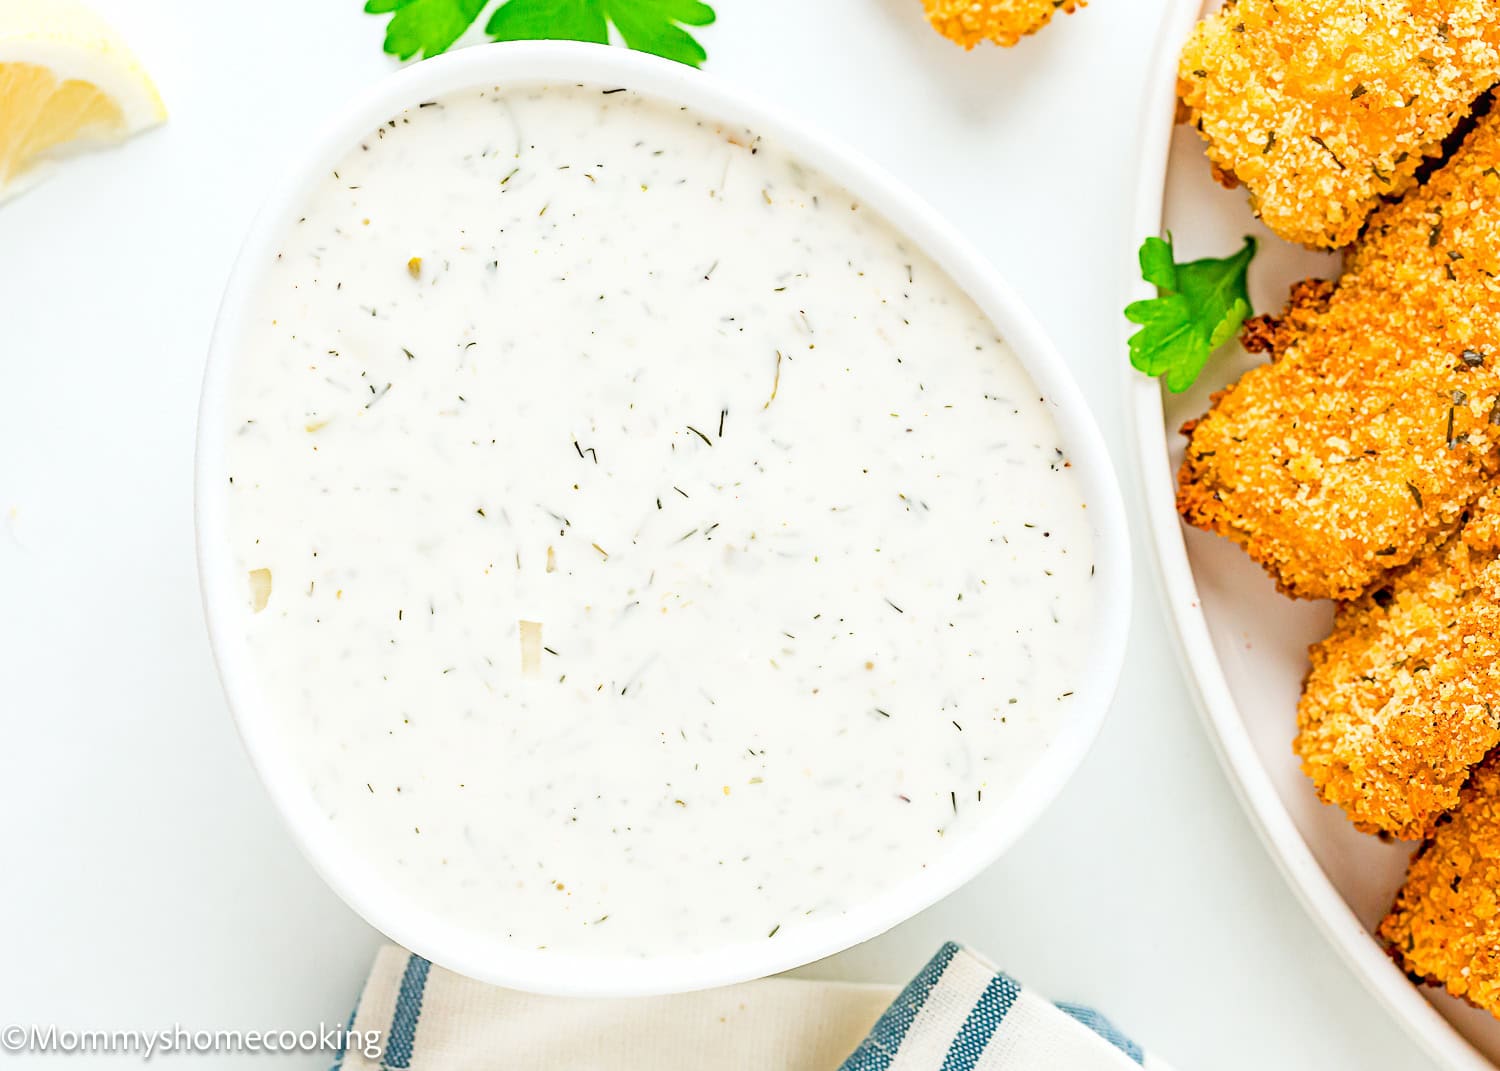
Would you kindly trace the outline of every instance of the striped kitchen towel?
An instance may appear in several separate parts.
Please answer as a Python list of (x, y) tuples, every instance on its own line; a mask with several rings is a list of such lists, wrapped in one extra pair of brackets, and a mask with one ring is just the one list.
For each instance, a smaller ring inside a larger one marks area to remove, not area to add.
[(950, 943), (899, 993), (894, 987), (780, 978), (671, 997), (616, 1000), (561, 999), (495, 988), (455, 975), (397, 947), (381, 950), (350, 1023), (351, 1046), (337, 1054), (333, 1071), (690, 1071), (1126, 1071), (1163, 1068), (1095, 1011), (1072, 1005), (1054, 1005), (1028, 991), (967, 949)]
[(1164, 1071), (1166, 1064), (1153, 1058), (1097, 1011), (1080, 1005), (1050, 1002), (1026, 989), (972, 951), (948, 941), (890, 1005), (839, 1071), (1137, 1071), (1142, 1067)]

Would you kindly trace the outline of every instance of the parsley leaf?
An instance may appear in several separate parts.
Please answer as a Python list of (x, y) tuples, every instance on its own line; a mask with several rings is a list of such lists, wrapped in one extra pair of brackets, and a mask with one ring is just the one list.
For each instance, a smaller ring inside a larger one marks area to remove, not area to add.
[(653, 4), (607, 0), (604, 4), (610, 18), (628, 47), (650, 53), (694, 67), (700, 66), (707, 57), (703, 48), (682, 26), (700, 27), (712, 24), (715, 18), (715, 10), (698, 0), (657, 0)]
[(368, 0), (364, 8), (367, 13), (376, 14), (392, 13), (384, 43), (384, 51), (406, 60), (420, 52), (429, 57), (442, 52), (451, 46), (476, 19), (489, 0)]
[(1157, 287), (1158, 297), (1134, 302), (1123, 311), (1126, 319), (1142, 327), (1128, 340), (1131, 364), (1146, 375), (1163, 376), (1169, 391), (1184, 392), (1197, 378), (1209, 356), (1236, 333), (1251, 312), (1246, 281), (1248, 266), (1256, 251), (1256, 239), (1246, 235), (1243, 249), (1224, 259), (1206, 258), (1184, 263), (1176, 263), (1170, 233), (1165, 240), (1149, 236), (1138, 251), (1142, 278)]
[(607, 24), (613, 24), (628, 47), (697, 67), (707, 58), (705, 50), (682, 26), (707, 26), (715, 20), (715, 10), (698, 0), (507, 0), (492, 15), (485, 31), (498, 40), (541, 39), (564, 39), (604, 43), (608, 41)]
[(592, 0), (510, 0), (495, 10), (486, 27), (486, 32), (496, 39), (506, 41), (540, 39), (569, 40), (608, 44), (608, 25), (602, 5)]
[[(697, 67), (706, 59), (706, 52), (683, 26), (707, 26), (716, 20), (713, 8), (699, 0), (503, 0), (486, 25), (485, 32), (497, 41), (549, 39), (608, 43), (611, 24), (629, 47)], [(419, 53), (429, 57), (448, 49), (487, 7), (491, 0), (367, 0), (364, 11), (374, 14), (391, 14), (384, 50), (406, 60)]]

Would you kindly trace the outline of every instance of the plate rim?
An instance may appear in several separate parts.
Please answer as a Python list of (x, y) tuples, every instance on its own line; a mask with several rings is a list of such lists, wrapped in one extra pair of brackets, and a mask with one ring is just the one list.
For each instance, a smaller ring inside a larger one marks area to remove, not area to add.
[[(1365, 988), (1427, 1054), (1450, 1071), (1495, 1071), (1496, 1067), (1439, 1012), (1376, 943), (1323, 870), (1291, 818), (1255, 750), (1215, 650), (1200, 599), (1175, 501), (1175, 473), (1170, 458), (1161, 385), (1121, 362), (1126, 380), (1127, 435), (1134, 455), (1136, 491), (1140, 494), (1156, 589), (1163, 599), (1181, 666), (1197, 710), (1227, 778), (1259, 838), (1299, 902)], [(1203, 10), (1215, 0), (1167, 0), (1147, 73), (1130, 241), (1161, 233), (1175, 120), (1177, 54)], [(1121, 287), (1127, 301), (1155, 296), (1130, 263)], [(1131, 326), (1123, 325), (1119, 350), (1124, 353)]]

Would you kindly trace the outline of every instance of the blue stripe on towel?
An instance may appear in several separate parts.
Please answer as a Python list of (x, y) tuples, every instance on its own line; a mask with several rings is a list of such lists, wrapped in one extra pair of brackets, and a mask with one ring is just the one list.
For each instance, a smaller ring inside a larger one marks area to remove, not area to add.
[(1137, 1064), (1144, 1064), (1144, 1052), (1141, 1047), (1119, 1030), (1112, 1022), (1099, 1012), (1086, 1006), (1059, 1002), (1056, 1006), (1071, 1017), (1088, 1027), (1105, 1040), (1123, 1052)]
[(409, 1068), (430, 962), (412, 953), (407, 963), (399, 989), (395, 1010), (387, 1037), (383, 1062), (384, 1067), (403, 1069)]
[(998, 972), (990, 981), (975, 1004), (958, 1034), (954, 1037), (942, 1065), (941, 1071), (972, 1071), (1001, 1022), (1020, 996), (1021, 988), (1017, 982)]
[(330, 1071), (341, 1071), (347, 1051), (348, 1035), (352, 1029), (358, 1014), (360, 1000), (356, 1001), (345, 1028), (345, 1033), (340, 1039)]
[(886, 1071), (900, 1047), (909, 1028), (959, 949), (954, 942), (946, 942), (938, 952), (898, 996), (873, 1027), (870, 1033), (855, 1051), (841, 1066), (840, 1071)]

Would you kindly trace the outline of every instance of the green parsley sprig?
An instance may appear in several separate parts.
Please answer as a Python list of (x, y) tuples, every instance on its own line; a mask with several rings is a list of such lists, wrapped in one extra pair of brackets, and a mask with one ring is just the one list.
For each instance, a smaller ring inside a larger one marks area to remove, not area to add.
[(1138, 251), (1142, 277), (1157, 288), (1158, 297), (1132, 302), (1123, 312), (1128, 321), (1142, 326), (1128, 341), (1132, 366), (1147, 375), (1163, 377), (1170, 392), (1182, 392), (1193, 384), (1211, 354), (1232, 338), (1252, 312), (1247, 291), (1247, 268), (1256, 251), (1256, 239), (1246, 235), (1243, 248), (1226, 259), (1205, 258), (1184, 263), (1176, 263), (1170, 233), (1166, 238), (1148, 237)]
[[(697, 0), (503, 0), (485, 25), (485, 33), (497, 41), (548, 39), (608, 43), (611, 25), (628, 47), (697, 67), (706, 59), (706, 51), (684, 27), (703, 27), (715, 22), (714, 8)], [(492, 0), (367, 0), (364, 10), (372, 14), (390, 14), (383, 50), (405, 60), (420, 54), (429, 57), (447, 50), (475, 21)]]

